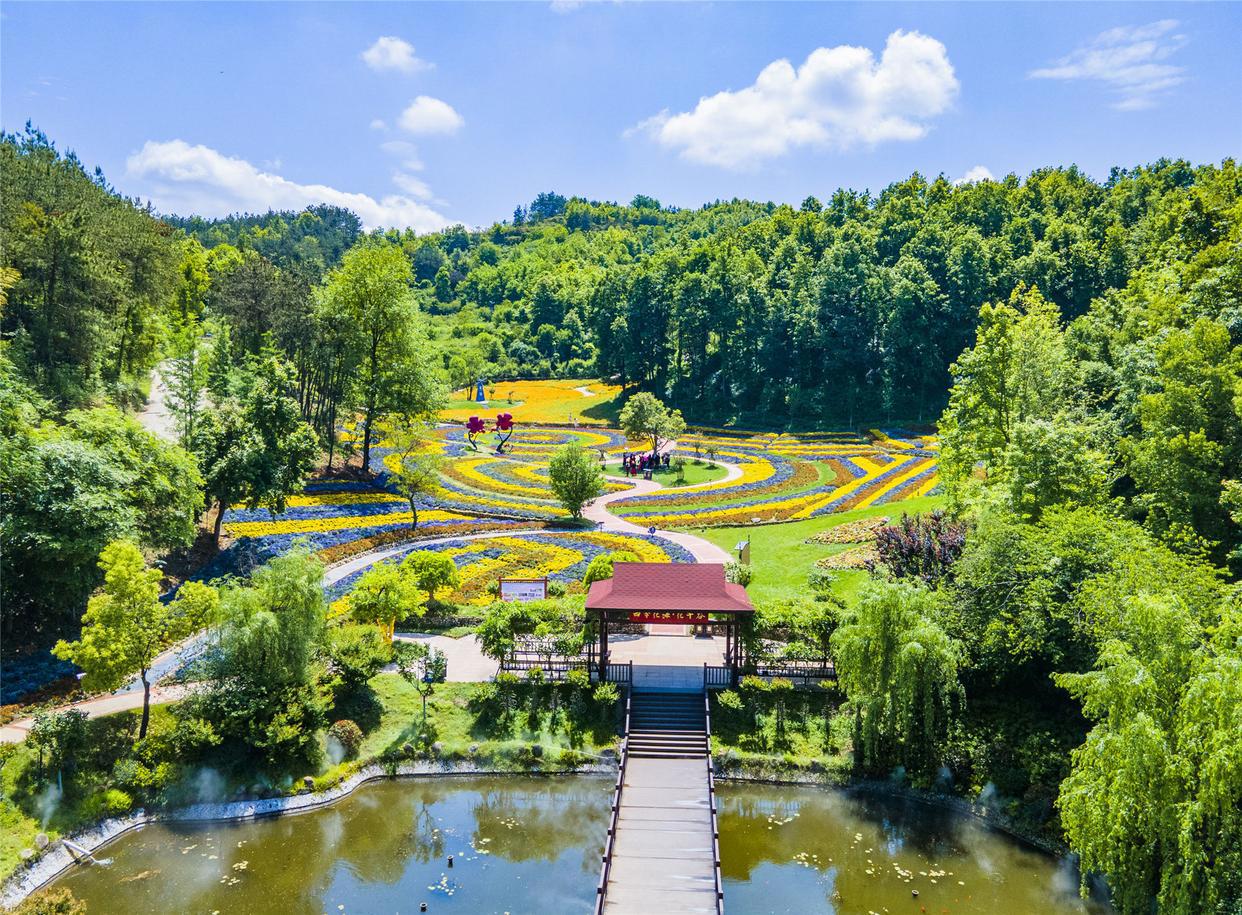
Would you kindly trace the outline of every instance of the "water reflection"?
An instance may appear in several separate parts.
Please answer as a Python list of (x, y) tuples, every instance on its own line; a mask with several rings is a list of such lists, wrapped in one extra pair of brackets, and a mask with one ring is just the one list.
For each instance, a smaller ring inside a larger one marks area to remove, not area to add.
[(732, 912), (852, 915), (856, 913), (919, 913), (1081, 915), (1105, 910), (1077, 898), (1075, 875), (1054, 859), (987, 829), (973, 819), (912, 801), (801, 788), (722, 784), (720, 788), (720, 844), (726, 899)]
[(508, 778), (386, 782), (366, 786), (344, 801), (318, 812), (245, 824), (204, 827), (150, 827), (116, 842), (107, 852), (116, 860), (110, 868), (83, 868), (62, 879), (85, 903), (93, 915), (181, 912), (312, 913), (335, 912), (416, 912), (422, 900), (435, 912), (575, 912), (589, 910), (593, 897), (603, 825), (607, 820), (611, 785), (607, 780), (583, 778), (538, 779)]

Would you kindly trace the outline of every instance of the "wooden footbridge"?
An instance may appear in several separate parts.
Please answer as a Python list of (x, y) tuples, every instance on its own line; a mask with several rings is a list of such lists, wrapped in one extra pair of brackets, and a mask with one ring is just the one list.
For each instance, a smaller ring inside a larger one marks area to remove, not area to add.
[(635, 692), (626, 701), (624, 740), (595, 906), (596, 915), (672, 915), (676, 913), (724, 913), (710, 737), (710, 715), (706, 692)]

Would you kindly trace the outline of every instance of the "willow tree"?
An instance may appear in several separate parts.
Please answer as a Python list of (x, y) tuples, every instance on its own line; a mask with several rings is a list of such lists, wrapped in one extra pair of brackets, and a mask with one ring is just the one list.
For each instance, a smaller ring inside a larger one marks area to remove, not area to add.
[(939, 621), (935, 599), (929, 590), (903, 581), (873, 584), (831, 637), (838, 679), (855, 717), (855, 756), (862, 769), (883, 773), (899, 765), (913, 772), (929, 772), (939, 764), (938, 747), (961, 694), (957, 670), (962, 653), (961, 645), (946, 632)]
[(1082, 746), (1073, 752), (1072, 771), (1062, 783), (1058, 803), (1065, 832), (1072, 848), (1081, 856), (1083, 873), (1105, 872), (1116, 908), (1123, 913), (1169, 912), (1179, 915), (1233, 910), (1242, 899), (1242, 616), (1228, 610), (1210, 640), (1190, 605), (1167, 592), (1128, 598), (1119, 605), (1115, 635), (1104, 643), (1094, 671), (1057, 676), (1056, 681), (1082, 701), (1084, 714), (1097, 722)]

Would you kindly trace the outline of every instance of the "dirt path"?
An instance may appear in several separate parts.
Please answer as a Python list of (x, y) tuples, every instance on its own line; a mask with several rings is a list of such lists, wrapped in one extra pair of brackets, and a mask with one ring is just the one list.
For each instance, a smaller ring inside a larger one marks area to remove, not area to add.
[(167, 402), (168, 390), (161, 372), (163, 364), (154, 369), (151, 376), (151, 386), (147, 404), (135, 417), (149, 431), (159, 437), (168, 441), (177, 441), (174, 419), (168, 409)]

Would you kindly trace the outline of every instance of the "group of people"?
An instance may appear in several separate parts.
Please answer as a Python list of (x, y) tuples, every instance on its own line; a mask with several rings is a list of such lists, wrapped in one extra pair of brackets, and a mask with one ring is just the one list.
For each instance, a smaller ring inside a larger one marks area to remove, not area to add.
[(624, 452), (621, 459), (621, 471), (631, 478), (641, 474), (647, 479), (651, 479), (652, 470), (662, 467), (667, 469), (670, 465), (670, 454), (665, 452), (662, 456), (659, 452), (635, 454)]

